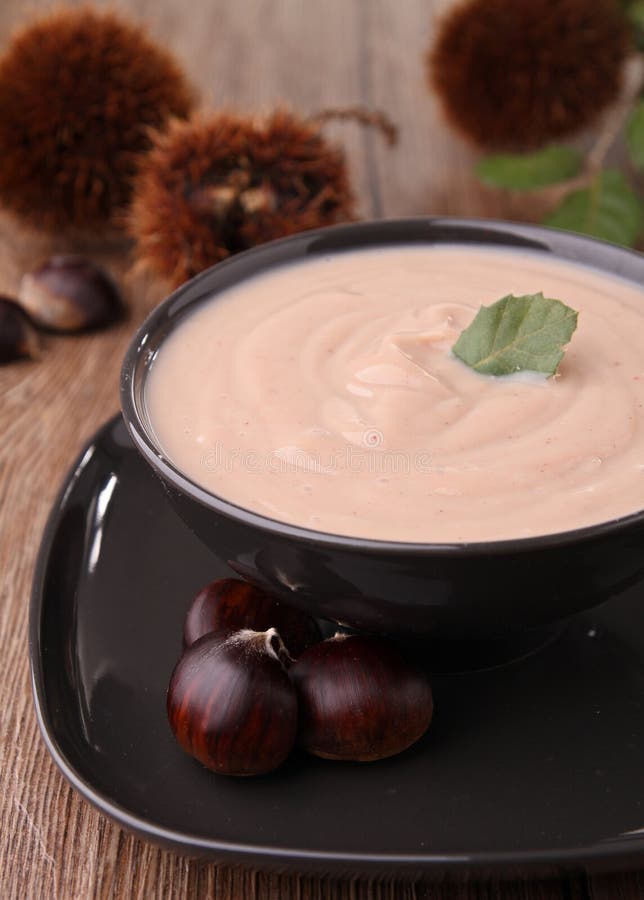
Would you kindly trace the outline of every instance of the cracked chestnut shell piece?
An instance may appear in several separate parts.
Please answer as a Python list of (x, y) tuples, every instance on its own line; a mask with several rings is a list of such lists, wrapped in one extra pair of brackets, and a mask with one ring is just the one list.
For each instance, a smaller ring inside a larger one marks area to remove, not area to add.
[(6, 297), (0, 297), (0, 364), (6, 363), (23, 358), (35, 358), (38, 354), (40, 343), (37, 333), (29, 317), (19, 304)]
[(119, 290), (108, 274), (99, 266), (82, 257), (73, 255), (54, 256), (32, 272), (23, 275), (19, 291), (19, 301), (39, 327), (53, 331), (72, 332), (91, 330), (109, 325), (123, 315), (124, 306)]
[(294, 745), (297, 727), (297, 703), (295, 691), (285, 667), (288, 655), (275, 628), (263, 632), (243, 630), (227, 635), (210, 634), (203, 637), (185, 651), (172, 674), (167, 697), (167, 712), (171, 730), (184, 750), (215, 773), (239, 776), (264, 774), (276, 768), (286, 759)]
[(431, 686), (426, 675), (408, 662), (393, 642), (372, 636), (335, 634), (335, 636), (308, 649), (291, 667), (290, 674), (296, 688), (299, 707), (298, 744), (311, 754), (330, 759), (352, 761), (374, 761), (398, 754), (412, 745), (425, 733), (432, 719), (433, 705)]
[(205, 634), (213, 632), (223, 633), (247, 629), (262, 631), (273, 627), (277, 629), (291, 657), (297, 657), (308, 647), (323, 639), (315, 621), (303, 612), (279, 600), (259, 588), (239, 579), (225, 578), (210, 582), (194, 598), (187, 612), (184, 625), (184, 646), (188, 647)]

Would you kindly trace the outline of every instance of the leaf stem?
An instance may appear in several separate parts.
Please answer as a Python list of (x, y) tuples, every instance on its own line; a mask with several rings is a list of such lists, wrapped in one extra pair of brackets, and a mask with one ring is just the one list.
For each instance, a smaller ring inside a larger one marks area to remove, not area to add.
[(625, 62), (622, 91), (618, 100), (605, 118), (603, 126), (596, 140), (587, 157), (586, 164), (586, 172), (591, 176), (597, 173), (602, 167), (607, 155), (619, 136), (623, 127), (644, 84), (644, 56), (640, 54), (634, 54)]
[(572, 191), (588, 187), (597, 183), (597, 176), (601, 171), (609, 152), (617, 140), (644, 86), (644, 54), (636, 53), (630, 56), (624, 64), (623, 83), (619, 98), (605, 117), (601, 128), (594, 143), (587, 154), (583, 172), (571, 179), (561, 182), (546, 189), (553, 206)]
[(398, 140), (398, 128), (392, 121), (387, 114), (380, 110), (373, 110), (360, 105), (350, 107), (333, 107), (320, 110), (308, 120), (315, 123), (323, 124), (328, 121), (355, 121), (364, 126), (376, 128), (383, 135), (389, 146), (394, 146)]

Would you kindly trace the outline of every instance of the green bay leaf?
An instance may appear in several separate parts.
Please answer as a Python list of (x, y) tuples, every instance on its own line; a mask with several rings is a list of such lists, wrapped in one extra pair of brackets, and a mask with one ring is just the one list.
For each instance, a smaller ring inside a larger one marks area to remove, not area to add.
[(476, 168), (476, 174), (482, 182), (491, 186), (515, 190), (531, 190), (563, 181), (573, 177), (581, 171), (583, 163), (583, 156), (578, 150), (563, 146), (551, 146), (529, 154), (502, 154), (487, 156), (480, 161)]
[(460, 335), (452, 349), (455, 356), (479, 373), (498, 376), (508, 375), (522, 370), (554, 375), (563, 356), (563, 348), (569, 341), (577, 325), (577, 312), (559, 300), (544, 297), (542, 293), (530, 295), (516, 296), (509, 295), (488, 306), (482, 306), (472, 322)]
[(575, 191), (566, 196), (557, 209), (544, 219), (544, 224), (561, 229), (582, 233), (627, 246), (634, 246), (642, 230), (643, 216), (642, 203), (619, 170), (606, 170), (600, 173), (589, 188)]

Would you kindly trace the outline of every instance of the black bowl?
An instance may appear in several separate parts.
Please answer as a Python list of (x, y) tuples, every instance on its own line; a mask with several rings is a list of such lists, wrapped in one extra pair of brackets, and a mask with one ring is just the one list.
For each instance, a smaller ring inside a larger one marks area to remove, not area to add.
[(426, 544), (385, 541), (333, 535), (286, 524), (252, 512), (205, 491), (180, 472), (162, 453), (148, 418), (144, 401), (145, 380), (159, 346), (193, 308), (203, 301), (250, 276), (305, 257), (376, 245), (455, 243), (522, 247), (590, 265), (640, 283), (644, 281), (644, 257), (612, 245), (544, 228), (482, 220), (409, 219), (360, 223), (308, 232), (247, 251), (209, 269), (185, 285), (154, 310), (133, 339), (122, 369), (121, 398), (124, 418), (136, 447), (160, 478), (175, 509), (196, 534), (239, 574), (315, 615), (355, 628), (401, 637), (478, 638), (547, 625), (623, 593), (630, 586), (644, 580), (644, 512), (578, 530), (546, 536), (478, 543)]

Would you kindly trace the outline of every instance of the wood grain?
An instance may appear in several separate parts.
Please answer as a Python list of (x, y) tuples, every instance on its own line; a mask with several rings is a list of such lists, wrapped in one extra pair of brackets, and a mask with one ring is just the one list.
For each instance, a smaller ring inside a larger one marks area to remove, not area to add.
[[(262, 874), (185, 858), (159, 849), (122, 832), (75, 795), (50, 761), (39, 736), (32, 708), (27, 659), (27, 610), (33, 564), (48, 510), (69, 463), (92, 432), (116, 409), (119, 363), (134, 327), (163, 293), (162, 286), (131, 275), (127, 248), (75, 243), (27, 232), (5, 214), (0, 215), (0, 292), (15, 292), (21, 273), (54, 250), (80, 249), (107, 265), (123, 283), (131, 310), (130, 321), (103, 334), (47, 340), (41, 361), (4, 367), (0, 372), (0, 662), (3, 701), (0, 705), (0, 896), (5, 900), (72, 900), (90, 898), (157, 898), (210, 897), (260, 900), (394, 900), (468, 900), (494, 898), (530, 900), (635, 898), (644, 896), (644, 883), (638, 874), (522, 883), (439, 885)], [(387, 110), (400, 126), (402, 141), (392, 152), (376, 134), (351, 124), (330, 126), (329, 133), (345, 146), (363, 216), (391, 216), (427, 213), (527, 217), (530, 211), (510, 198), (484, 191), (471, 176), (472, 153), (447, 132), (425, 87), (423, 57), (435, 16), (450, 0), (329, 0), (304, 3), (299, 0), (124, 0), (119, 7), (148, 22), (150, 32), (174, 50), (201, 91), (204, 103), (255, 111), (282, 103), (309, 113), (328, 106), (361, 103)], [(0, 7), (0, 45), (7, 41), (13, 27), (51, 3), (2, 0)]]

